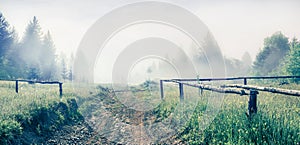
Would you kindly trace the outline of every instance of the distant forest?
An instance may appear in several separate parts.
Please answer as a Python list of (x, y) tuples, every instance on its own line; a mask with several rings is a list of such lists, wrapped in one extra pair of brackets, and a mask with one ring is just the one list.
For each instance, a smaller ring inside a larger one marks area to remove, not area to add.
[[(249, 63), (249, 57), (247, 53), (243, 56), (241, 61), (233, 59), (225, 59), (225, 63), (227, 68), (228, 75), (232, 76), (241, 75), (263, 76), (286, 75), (291, 75), (300, 76), (300, 41), (296, 37), (292, 38), (286, 37), (283, 33), (279, 31), (268, 37), (264, 39), (264, 43), (258, 54), (257, 54), (255, 59), (247, 70), (247, 66)], [(246, 68), (244, 67), (246, 63)]]
[(255, 75), (263, 76), (268, 75), (295, 75), (300, 76), (300, 41), (295, 38), (296, 37), (290, 39), (284, 35), (280, 32), (276, 32), (271, 36), (264, 39), (264, 45), (263, 47), (257, 55), (252, 67), (252, 73)]
[[(16, 79), (45, 80), (71, 80), (75, 77), (72, 74), (72, 68), (71, 63), (73, 58), (71, 55), (68, 63), (64, 56), (57, 55), (55, 46), (51, 36), (50, 32), (44, 33), (41, 30), (38, 19), (35, 17), (29, 22), (25, 30), (23, 37), (19, 40), (17, 33), (12, 26), (9, 25), (4, 16), (0, 12), (0, 79)], [(295, 38), (289, 38), (280, 32), (276, 32), (272, 36), (265, 38), (263, 47), (253, 61), (248, 52), (244, 53), (241, 60), (224, 57), (227, 76), (238, 76), (253, 75), (257, 76), (278, 75), (296, 75), (300, 76), (300, 41)], [(200, 55), (197, 58), (200, 64), (204, 57)], [(206, 47), (214, 47), (213, 45), (209, 45)]]
[(70, 63), (68, 63), (65, 57), (57, 55), (55, 46), (51, 36), (50, 32), (44, 33), (42, 32), (41, 27), (37, 18), (35, 17), (29, 22), (25, 30), (23, 37), (20, 40), (17, 33), (14, 29), (6, 20), (2, 13), (0, 11), (0, 79), (20, 79), (41, 80), (45, 80), (49, 81), (54, 80), (72, 80), (72, 70)]
[[(265, 38), (264, 41), (263, 48), (261, 48), (255, 59), (248, 69), (246, 68), (249, 63), (249, 58), (248, 54), (244, 54), (241, 61), (239, 60), (225, 59), (225, 63), (227, 66), (228, 75), (232, 76), (241, 75), (264, 76), (288, 75), (300, 76), (300, 41), (295, 38), (289, 38), (280, 32), (276, 32), (269, 37)], [(246, 67), (243, 68), (247, 63)]]
[[(289, 38), (279, 31), (264, 39), (264, 43), (262, 47), (254, 60), (253, 61), (248, 51), (241, 55), (241, 59), (229, 58), (224, 55), (224, 64), (220, 65), (225, 65), (226, 73), (226, 77), (244, 76), (268, 76), (289, 75), (300, 76), (300, 41), (295, 38)], [(210, 62), (207, 61), (206, 56), (214, 57), (215, 52), (212, 50), (216, 50), (217, 44), (210, 40), (213, 40), (212, 36), (209, 33), (204, 42), (202, 46), (208, 48), (209, 52), (203, 53), (201, 50), (199, 53), (195, 53), (193, 60), (200, 69), (199, 76), (203, 78), (207, 77), (211, 77), (209, 64)], [(159, 66), (152, 65), (149, 69), (153, 73), (163, 71), (167, 72), (169, 70), (163, 70), (167, 67), (162, 64), (157, 65)], [(186, 60), (177, 55), (176, 60), (185, 64)], [(170, 60), (172, 61), (176, 64), (175, 60)]]

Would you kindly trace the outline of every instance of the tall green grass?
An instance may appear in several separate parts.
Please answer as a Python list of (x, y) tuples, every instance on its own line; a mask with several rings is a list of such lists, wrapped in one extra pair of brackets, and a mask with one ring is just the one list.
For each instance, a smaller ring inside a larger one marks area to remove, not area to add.
[[(188, 144), (300, 144), (300, 98), (298, 97), (281, 95), (265, 92), (261, 92), (258, 95), (258, 112), (250, 118), (246, 115), (248, 107), (248, 102), (249, 96), (243, 96), (228, 94), (226, 94), (221, 108), (218, 114), (206, 129), (202, 131), (203, 127), (200, 122), (205, 116), (202, 115), (203, 111), (200, 110), (207, 104), (198, 101), (198, 105), (191, 119), (184, 130), (176, 138)], [(283, 87), (291, 89), (299, 89), (299, 85), (291, 85)]]
[[(46, 127), (38, 121), (40, 117), (46, 117), (42, 113), (53, 112), (59, 116), (60, 113), (53, 109), (57, 107), (59, 102), (63, 102), (67, 105), (67, 99), (71, 98), (75, 98), (71, 91), (68, 87), (64, 87), (66, 91), (62, 99), (59, 95), (58, 86), (54, 85), (41, 85), (35, 84), (19, 83), (19, 93), (15, 92), (15, 82), (0, 82), (0, 144), (20, 143), (19, 141), (15, 142), (22, 134), (24, 130), (24, 126), (29, 127), (27, 126), (31, 124), (34, 129), (33, 131), (36, 133), (41, 133), (43, 128), (44, 127), (45, 131), (50, 129), (50, 125)], [(55, 124), (59, 124), (64, 118), (58, 118), (54, 121), (59, 121)]]
[[(187, 121), (184, 126), (178, 129), (178, 133), (169, 142), (176, 140), (188, 144), (300, 144), (300, 97), (287, 96), (262, 92), (258, 95), (258, 112), (251, 119), (247, 117), (246, 113), (248, 109), (248, 100), (249, 96), (242, 96), (231, 94), (224, 95), (221, 108), (214, 118), (207, 126), (203, 126), (203, 121), (209, 117), (205, 113), (208, 106), (208, 100), (210, 96), (210, 92), (205, 90), (203, 94), (199, 94), (199, 90), (188, 87), (185, 87), (185, 100), (195, 101), (196, 106), (187, 106), (187, 113), (191, 113), (190, 120)], [(14, 93), (14, 83), (10, 82), (0, 83), (0, 138), (4, 139), (2, 143), (6, 140), (13, 140), (17, 135), (22, 133), (22, 122), (17, 121), (21, 118), (26, 119), (33, 117), (33, 113), (44, 108), (51, 108), (55, 103), (62, 102), (66, 103), (68, 98), (76, 98), (80, 108), (79, 109), (81, 114), (99, 114), (97, 108), (100, 105), (104, 106), (115, 115), (119, 117), (122, 121), (128, 123), (136, 121), (129, 116), (134, 116), (135, 110), (126, 108), (110, 90), (104, 87), (86, 86), (80, 87), (67, 84), (63, 84), (64, 96), (60, 98), (58, 92), (58, 87), (55, 85), (38, 85), (20, 84), (19, 94)], [(135, 92), (134, 97), (128, 99), (140, 99), (150, 103), (155, 107), (152, 110), (145, 112), (143, 120), (145, 124), (149, 124), (162, 121), (167, 118), (176, 108), (180, 103), (178, 89), (178, 85), (165, 85), (165, 96), (164, 101), (155, 102), (150, 100), (153, 95), (159, 95), (158, 89), (156, 93), (147, 91), (141, 92)], [(280, 86), (272, 85), (275, 87), (300, 90), (300, 86), (295, 84)], [(180, 122), (180, 116), (172, 116), (178, 118)]]

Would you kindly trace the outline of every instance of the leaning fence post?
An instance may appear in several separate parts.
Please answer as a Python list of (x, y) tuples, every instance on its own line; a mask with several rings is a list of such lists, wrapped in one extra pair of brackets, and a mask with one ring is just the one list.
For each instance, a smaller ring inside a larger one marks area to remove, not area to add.
[(164, 93), (163, 84), (163, 80), (160, 80), (160, 86), (161, 98), (163, 101), (164, 97)]
[(16, 83), (15, 88), (16, 93), (18, 93), (18, 80), (16, 80), (15, 85)]
[(179, 90), (180, 96), (180, 100), (181, 102), (184, 98), (183, 85), (182, 83), (179, 83)]
[(250, 95), (248, 104), (248, 108), (249, 114), (250, 116), (255, 113), (257, 113), (257, 94), (259, 94), (259, 92), (255, 90), (250, 89), (252, 90), (250, 90)]
[(59, 90), (60, 96), (61, 98), (63, 94), (62, 91), (63, 91), (62, 88), (62, 84), (63, 83), (59, 82)]

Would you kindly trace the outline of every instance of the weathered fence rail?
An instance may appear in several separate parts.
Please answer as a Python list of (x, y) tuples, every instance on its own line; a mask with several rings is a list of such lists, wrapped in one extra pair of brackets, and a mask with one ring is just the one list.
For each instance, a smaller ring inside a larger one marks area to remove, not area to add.
[(244, 85), (247, 85), (247, 80), (251, 80), (266, 79), (300, 79), (300, 76), (261, 76), (263, 77), (257, 76), (259, 77), (236, 77), (220, 78), (204, 78), (188, 79), (177, 79), (163, 80), (161, 81), (168, 82), (173, 81), (173, 80), (177, 81), (181, 81), (190, 82), (190, 81), (194, 82), (198, 81), (202, 82), (213, 81), (221, 81), (238, 80), (244, 80)]
[(204, 90), (208, 90), (221, 93), (230, 93), (242, 95), (249, 95), (249, 93), (247, 93), (243, 90), (235, 89), (228, 88), (216, 87), (211, 85), (199, 84), (191, 84), (183, 82), (177, 81), (172, 81), (179, 84), (190, 86), (192, 87), (196, 87)]
[(19, 82), (25, 82), (31, 84), (58, 84), (59, 90), (59, 95), (61, 96), (63, 95), (63, 91), (62, 84), (64, 83), (57, 81), (43, 81), (27, 80), (20, 80), (22, 79), (18, 80), (8, 80), (0, 79), (0, 81), (6, 81), (15, 82), (15, 92), (18, 93), (19, 93)]
[[(250, 115), (257, 112), (257, 97), (258, 91), (263, 91), (282, 94), (287, 95), (296, 96), (300, 97), (300, 91), (296, 90), (290, 90), (278, 88), (268, 87), (262, 87), (258, 86), (246, 85), (248, 84), (247, 80), (269, 79), (300, 79), (300, 76), (265, 76), (261, 77), (240, 77), (218, 78), (208, 78), (186, 79), (178, 79), (160, 80), (161, 99), (164, 99), (164, 88), (163, 86), (164, 82), (178, 83), (179, 87), (180, 100), (184, 100), (184, 88), (183, 90), (184, 85), (198, 88), (202, 90), (208, 90), (221, 93), (229, 93), (243, 95), (250, 95), (249, 98), (248, 107), (249, 115)], [(239, 84), (228, 84), (226, 85), (216, 86), (201, 84), (200, 82), (221, 81), (229, 81), (232, 80), (243, 80), (243, 85)], [(244, 90), (242, 89), (250, 90), (250, 93), (248, 93)], [(198, 82), (193, 84), (187, 82)], [(231, 89), (233, 88), (240, 88), (238, 89)], [(243, 90), (238, 90), (241, 89)]]
[(227, 88), (226, 87), (236, 88), (240, 88), (249, 90), (252, 89), (256, 90), (269, 92), (274, 93), (282, 94), (287, 95), (296, 96), (300, 97), (300, 91), (296, 90), (291, 90), (279, 88), (269, 87), (264, 87), (249, 85), (232, 84), (227, 84), (229, 85), (222, 85), (221, 87)]

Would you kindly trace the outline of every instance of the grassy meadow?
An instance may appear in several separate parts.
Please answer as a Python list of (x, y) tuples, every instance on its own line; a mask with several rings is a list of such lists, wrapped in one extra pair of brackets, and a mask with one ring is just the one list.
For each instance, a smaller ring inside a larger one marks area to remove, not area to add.
[[(150, 91), (133, 92), (133, 98), (129, 94), (126, 101), (137, 102), (137, 104), (129, 104), (135, 107), (141, 107), (136, 100), (140, 100), (145, 104), (151, 104), (152, 109), (142, 113), (125, 107), (119, 99), (116, 94), (106, 87), (87, 86), (79, 87), (67, 83), (63, 85), (63, 95), (60, 99), (57, 85), (41, 85), (37, 84), (33, 85), (25, 83), (20, 83), (19, 88), (19, 94), (15, 93), (15, 89), (14, 82), (0, 82), (0, 144), (12, 144), (12, 140), (16, 139), (24, 133), (28, 124), (33, 124), (34, 132), (38, 134), (52, 131), (65, 123), (66, 117), (63, 113), (58, 110), (52, 109), (61, 102), (68, 105), (68, 99), (75, 98), (79, 106), (79, 113), (83, 115), (86, 120), (91, 119), (93, 115), (101, 114), (97, 109), (99, 105), (104, 107), (123, 122), (130, 124), (136, 124), (140, 123), (136, 118), (141, 116), (143, 124), (149, 124), (162, 121), (172, 114), (176, 109), (180, 103), (177, 85), (165, 85), (165, 97), (163, 102), (160, 99), (158, 87)], [(177, 132), (169, 139), (153, 142), (156, 143), (162, 143), (205, 144), (300, 144), (300, 98), (298, 97), (268, 93), (260, 91), (258, 95), (258, 112), (251, 119), (247, 117), (248, 103), (249, 96), (242, 96), (231, 94), (225, 94), (222, 98), (222, 103), (214, 119), (205, 126), (201, 123), (207, 118), (205, 112), (209, 106), (210, 92), (205, 90), (201, 95), (198, 89), (185, 87), (185, 101), (189, 102), (192, 106), (185, 106), (186, 111), (191, 114), (189, 119), (182, 127), (177, 128)], [(33, 123), (34, 118), (41, 114), (41, 110), (49, 110), (57, 114), (56, 122), (48, 126), (42, 123)], [(300, 85), (291, 84), (280, 86), (274, 83), (273, 87), (278, 87), (290, 89), (300, 90)], [(180, 117), (175, 115), (172, 116), (180, 121)], [(77, 119), (74, 116), (70, 119)], [(92, 115), (87, 117), (87, 113)]]

